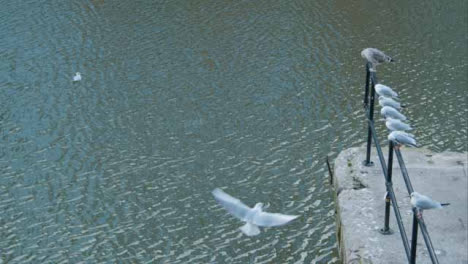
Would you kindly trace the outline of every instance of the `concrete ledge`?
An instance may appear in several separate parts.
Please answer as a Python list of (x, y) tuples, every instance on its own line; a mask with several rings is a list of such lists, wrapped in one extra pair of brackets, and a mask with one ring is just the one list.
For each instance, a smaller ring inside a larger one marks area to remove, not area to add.
[[(384, 225), (385, 192), (385, 181), (375, 148), (372, 149), (372, 154), (373, 167), (366, 167), (362, 165), (366, 152), (364, 147), (346, 149), (336, 158), (334, 168), (334, 183), (337, 194), (337, 218), (339, 229), (339, 239), (341, 255), (344, 263), (406, 263), (407, 260), (392, 208), (390, 219), (390, 228), (395, 232), (391, 235), (382, 235), (379, 231)], [(451, 152), (433, 153), (424, 149), (403, 148), (401, 151), (414, 189), (419, 192), (441, 202), (448, 202), (452, 204), (448, 207), (440, 210), (429, 210), (424, 212), (424, 218), (434, 247), (440, 263), (468, 263), (468, 210), (467, 206), (468, 196), (468, 183), (467, 179), (468, 165), (468, 153), (455, 153)], [(410, 201), (404, 181), (401, 174), (397, 159), (394, 155), (393, 176), (394, 189), (409, 241), (411, 240), (412, 216)], [(418, 234), (417, 263), (431, 263), (422, 235)], [(384, 156), (388, 156), (388, 148), (383, 148)]]

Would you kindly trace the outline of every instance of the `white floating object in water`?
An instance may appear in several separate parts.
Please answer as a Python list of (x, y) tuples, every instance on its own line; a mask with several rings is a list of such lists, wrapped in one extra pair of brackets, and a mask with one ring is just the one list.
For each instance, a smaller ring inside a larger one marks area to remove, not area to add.
[(74, 82), (81, 81), (81, 76), (80, 72), (76, 72), (76, 74), (73, 78), (73, 80)]

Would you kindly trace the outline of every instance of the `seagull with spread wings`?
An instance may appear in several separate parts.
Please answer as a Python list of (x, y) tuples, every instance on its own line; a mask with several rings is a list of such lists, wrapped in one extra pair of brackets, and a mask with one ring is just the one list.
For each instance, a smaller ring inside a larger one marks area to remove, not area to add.
[(238, 199), (231, 196), (220, 189), (217, 188), (212, 191), (212, 193), (217, 202), (221, 205), (231, 214), (246, 223), (240, 229), (245, 235), (250, 236), (254, 236), (259, 234), (260, 232), (259, 226), (264, 227), (271, 227), (284, 225), (297, 218), (299, 216), (292, 215), (288, 215), (276, 213), (269, 213), (262, 211), (263, 203), (257, 203), (252, 209), (243, 203)]

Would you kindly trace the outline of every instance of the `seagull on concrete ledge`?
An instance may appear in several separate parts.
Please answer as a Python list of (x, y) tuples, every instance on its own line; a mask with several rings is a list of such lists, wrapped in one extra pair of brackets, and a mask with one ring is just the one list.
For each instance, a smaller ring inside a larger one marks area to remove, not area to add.
[(244, 222), (246, 222), (246, 224), (239, 228), (245, 235), (250, 236), (254, 236), (259, 234), (260, 230), (258, 226), (268, 227), (279, 226), (284, 225), (298, 217), (294, 215), (287, 215), (276, 213), (268, 213), (262, 211), (263, 203), (258, 203), (252, 208), (248, 207), (238, 199), (235, 198), (224, 192), (221, 189), (217, 188), (211, 192), (216, 200), (221, 205), (230, 213)]
[(417, 215), (419, 219), (420, 217), (421, 219), (423, 210), (434, 209), (440, 209), (444, 207), (445, 206), (447, 206), (451, 203), (442, 203), (435, 201), (428, 197), (424, 195), (420, 194), (416, 192), (412, 192), (410, 196), (411, 198), (411, 203), (413, 207), (418, 209), (419, 211)]
[(376, 72), (376, 66), (382, 63), (387, 62), (391, 62), (395, 61), (392, 58), (381, 51), (377, 49), (373, 48), (366, 48), (361, 52), (361, 56), (369, 62), (370, 62), (372, 66), (371, 65), (370, 71), (375, 72)]

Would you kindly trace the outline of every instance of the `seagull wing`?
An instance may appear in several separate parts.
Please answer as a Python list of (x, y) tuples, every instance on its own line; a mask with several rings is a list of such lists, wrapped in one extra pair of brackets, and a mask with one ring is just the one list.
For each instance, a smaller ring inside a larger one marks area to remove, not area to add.
[(393, 107), (393, 108), (397, 109), (397, 110), (401, 108), (401, 104), (397, 102), (390, 98), (387, 98), (383, 103), (384, 105)]
[(373, 59), (379, 63), (381, 63), (386, 62), (386, 57), (387, 57), (382, 51), (373, 48), (371, 51), (371, 55)]
[(401, 120), (395, 120), (397, 121), (393, 121), (393, 124), (396, 129), (397, 130), (401, 131), (408, 130), (412, 130), (411, 126), (405, 123), (400, 121)]
[(402, 129), (400, 130), (413, 130), (413, 128), (409, 125), (405, 123), (401, 122), (401, 125)]
[(442, 207), (440, 203), (432, 200), (432, 199), (426, 196), (422, 195), (419, 196), (415, 203), (416, 207), (424, 210), (425, 209), (441, 208)]
[(394, 123), (389, 121), (388, 120), (385, 124), (388, 129), (392, 131), (399, 130), (394, 127)]
[(401, 143), (406, 145), (410, 145), (416, 147), (417, 147), (417, 145), (416, 140), (408, 135), (397, 133), (396, 135), (395, 133), (395, 138), (398, 143)]
[(212, 191), (212, 193), (217, 202), (221, 205), (230, 213), (236, 217), (244, 221), (247, 214), (251, 209), (243, 203), (238, 199), (231, 196), (220, 189), (218, 188), (217, 188)]
[(391, 107), (390, 106), (388, 110), (389, 116), (390, 116), (394, 118), (394, 119), (405, 120), (406, 120), (406, 116), (405, 116), (402, 114), (397, 110)]
[(277, 213), (273, 213), (261, 212), (254, 216), (252, 221), (255, 225), (269, 227), (276, 226), (280, 226), (286, 224), (291, 221), (295, 219), (300, 216), (288, 215), (286, 215)]

